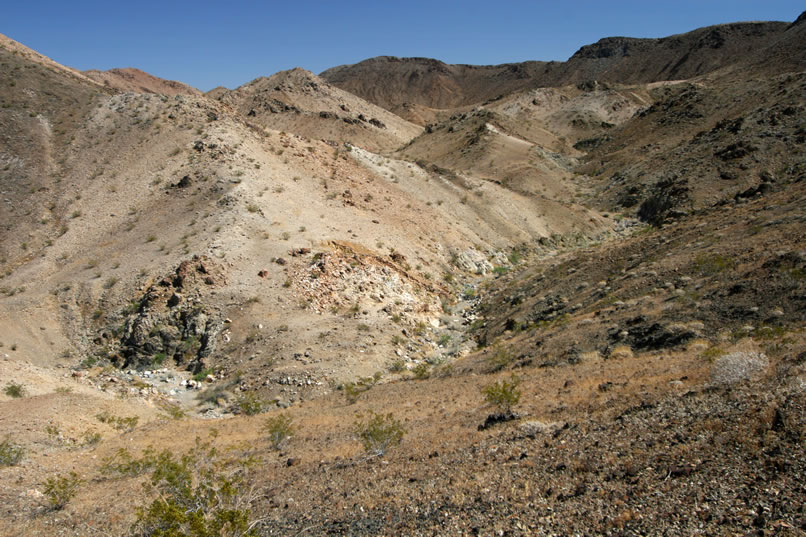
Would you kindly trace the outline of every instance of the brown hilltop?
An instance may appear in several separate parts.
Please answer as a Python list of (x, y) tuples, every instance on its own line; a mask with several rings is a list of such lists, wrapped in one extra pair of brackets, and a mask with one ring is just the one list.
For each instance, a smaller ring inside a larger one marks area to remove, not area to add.
[(561, 86), (593, 80), (625, 84), (645, 83), (692, 78), (734, 65), (745, 65), (748, 59), (767, 47), (774, 46), (784, 48), (780, 60), (791, 65), (792, 60), (786, 58), (787, 54), (802, 55), (803, 41), (786, 35), (790, 24), (782, 22), (743, 22), (713, 26), (663, 38), (647, 38), (609, 37), (582, 47), (567, 62), (544, 62), (536, 61), (488, 66), (452, 65), (425, 58), (398, 58), (386, 56), (372, 58), (353, 65), (345, 65), (326, 70), (320, 76), (338, 86), (390, 110), (397, 111), (404, 103), (436, 108), (450, 108), (475, 104), (523, 89), (541, 87)]
[(201, 95), (200, 91), (186, 84), (171, 80), (166, 80), (152, 75), (136, 68), (117, 68), (104, 71), (94, 70), (83, 71), (86, 76), (110, 88), (126, 92), (149, 93), (169, 95)]
[(217, 88), (208, 93), (210, 97), (231, 106), (251, 121), (272, 129), (288, 131), (309, 138), (339, 143), (348, 142), (376, 151), (382, 149), (394, 149), (402, 145), (420, 132), (420, 128), (385, 110), (332, 85), (323, 79), (304, 69), (297, 68), (256, 79), (234, 90)]
[(530, 86), (535, 77), (546, 68), (546, 62), (525, 62), (492, 66), (450, 65), (437, 60), (425, 58), (402, 58), (383, 56), (362, 61), (358, 64), (335, 67), (322, 72), (320, 76), (334, 85), (356, 94), (369, 101), (391, 110), (404, 103), (416, 104), (439, 109), (453, 108), (478, 102)]

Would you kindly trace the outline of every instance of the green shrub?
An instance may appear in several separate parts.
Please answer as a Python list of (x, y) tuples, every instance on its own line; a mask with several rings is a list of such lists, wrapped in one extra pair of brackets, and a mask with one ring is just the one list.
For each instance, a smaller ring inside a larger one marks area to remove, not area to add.
[(250, 460), (229, 461), (220, 459), (215, 449), (208, 444), (200, 444), (197, 439), (197, 447), (187, 454), (177, 457), (167, 450), (155, 455), (148, 462), (154, 470), (145, 488), (154, 498), (150, 504), (138, 508), (136, 521), (132, 528), (132, 535), (172, 537), (188, 536), (207, 537), (256, 537), (249, 507), (253, 498), (245, 496), (245, 476)]
[(187, 415), (186, 411), (179, 405), (165, 401), (159, 404), (160, 409), (164, 412), (163, 416), (171, 419), (178, 420), (184, 419)]
[(264, 430), (268, 435), (270, 443), (273, 449), (280, 450), (291, 437), (294, 431), (293, 420), (285, 414), (280, 414), (269, 418), (265, 421)]
[(267, 406), (265, 401), (260, 398), (256, 393), (242, 393), (237, 399), (236, 404), (240, 411), (246, 415), (251, 416), (264, 412)]
[(48, 499), (51, 506), (54, 510), (62, 510), (66, 505), (77, 493), (83, 481), (75, 471), (72, 471), (68, 474), (55, 477), (49, 477), (44, 486), (44, 494)]
[(21, 384), (13, 382), (8, 382), (4, 389), (4, 393), (8, 396), (14, 398), (19, 398), (23, 397), (26, 393), (25, 387)]
[(505, 380), (494, 383), (483, 388), (482, 392), (486, 401), (498, 407), (501, 412), (505, 414), (510, 414), (512, 407), (520, 401), (521, 393), (517, 388), (520, 383), (520, 379), (516, 376), (512, 375), (509, 381)]
[(120, 448), (115, 454), (104, 458), (100, 467), (100, 472), (105, 475), (117, 474), (121, 476), (131, 477), (140, 475), (153, 468), (156, 462), (156, 452), (150, 447), (144, 451), (143, 456), (139, 459), (134, 458), (128, 450), (124, 448)]
[(130, 431), (134, 429), (139, 421), (139, 417), (135, 416), (131, 417), (121, 417), (113, 415), (107, 411), (97, 414), (96, 417), (100, 422), (108, 424), (117, 430), (124, 431)]
[(398, 373), (402, 372), (406, 370), (406, 365), (405, 361), (401, 358), (394, 361), (389, 367), (389, 371), (393, 373)]
[(214, 373), (212, 368), (208, 368), (200, 371), (193, 375), (193, 380), (199, 382), (204, 381), (208, 375), (212, 375)]
[(391, 413), (385, 415), (377, 413), (371, 412), (366, 421), (361, 420), (360, 415), (354, 425), (354, 432), (361, 441), (366, 452), (371, 455), (383, 456), (390, 447), (399, 444), (406, 431), (401, 422), (395, 419)]
[(701, 274), (707, 276), (711, 276), (731, 269), (735, 267), (736, 261), (729, 257), (719, 254), (713, 254), (709, 255), (705, 254), (699, 254), (694, 261), (694, 268)]
[(348, 382), (343, 385), (343, 390), (349, 405), (356, 403), (361, 394), (369, 390), (380, 380), (382, 376), (381, 372), (377, 372), (371, 377), (366, 377), (358, 379), (356, 382)]
[(0, 444), (0, 466), (13, 466), (18, 464), (23, 458), (25, 451), (22, 447), (14, 444), (6, 437)]
[(102, 439), (102, 435), (96, 431), (91, 430), (87, 430), (83, 435), (83, 439), (82, 446), (93, 446), (98, 444)]
[(487, 356), (486, 360), (490, 368), (490, 372), (500, 371), (508, 366), (514, 361), (514, 357), (510, 350), (502, 346), (497, 346), (493, 348), (492, 353)]
[(415, 379), (419, 380), (423, 380), (428, 378), (430, 373), (428, 364), (424, 362), (418, 364), (411, 370), (413, 374)]

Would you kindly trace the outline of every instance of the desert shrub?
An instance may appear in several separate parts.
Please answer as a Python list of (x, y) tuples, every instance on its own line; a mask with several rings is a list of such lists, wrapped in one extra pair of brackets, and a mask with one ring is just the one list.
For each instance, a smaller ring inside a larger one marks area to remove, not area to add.
[(699, 254), (694, 261), (694, 267), (696, 271), (705, 276), (711, 276), (731, 269), (735, 267), (736, 261), (729, 257), (719, 254), (714, 254), (710, 255), (704, 254)]
[(751, 351), (739, 351), (723, 355), (714, 362), (711, 373), (711, 377), (714, 382), (718, 384), (731, 384), (740, 382), (754, 377), (761, 373), (769, 364), (767, 357), (762, 353)]
[(269, 418), (265, 421), (264, 430), (267, 434), (272, 448), (279, 451), (291, 437), (294, 431), (293, 420), (285, 414), (280, 414)]
[(501, 346), (495, 346), (490, 354), (485, 358), (489, 367), (489, 372), (497, 372), (507, 367), (514, 361), (514, 357), (508, 348)]
[(21, 384), (13, 382), (8, 382), (3, 391), (8, 396), (14, 398), (20, 398), (24, 396), (26, 392), (25, 387)]
[(631, 348), (627, 345), (618, 345), (612, 349), (609, 355), (609, 358), (614, 359), (628, 359), (633, 357), (633, 353)]
[(711, 347), (704, 350), (700, 353), (699, 357), (704, 359), (710, 362), (714, 362), (718, 358), (728, 353), (726, 351), (718, 347)]
[(241, 412), (249, 416), (255, 415), (263, 412), (266, 410), (267, 406), (266, 402), (254, 393), (242, 393), (238, 398), (236, 402), (237, 407), (239, 408)]
[(193, 380), (199, 382), (204, 381), (208, 375), (212, 375), (213, 373), (213, 369), (209, 368), (201, 370), (193, 375)]
[(487, 402), (498, 407), (501, 412), (505, 414), (510, 414), (512, 407), (520, 401), (521, 393), (518, 387), (520, 380), (516, 375), (512, 375), (509, 380), (501, 380), (487, 386), (482, 389), (482, 394)]
[(369, 390), (380, 380), (382, 376), (381, 372), (377, 372), (371, 377), (367, 377), (359, 378), (358, 381), (345, 383), (342, 388), (348, 403), (348, 404), (352, 404), (356, 403), (361, 394)]
[(105, 411), (96, 415), (96, 419), (102, 423), (108, 424), (117, 430), (124, 431), (130, 431), (134, 429), (139, 421), (139, 417), (135, 416), (129, 417), (122, 417), (113, 415), (107, 411)]
[(394, 361), (389, 367), (389, 371), (393, 373), (398, 373), (403, 372), (406, 368), (405, 360), (401, 358)]
[(430, 373), (428, 363), (422, 362), (418, 364), (411, 370), (413, 374), (415, 379), (419, 380), (423, 380), (428, 378)]
[(81, 444), (82, 445), (87, 447), (96, 445), (102, 441), (102, 435), (96, 431), (90, 430), (86, 430), (83, 435), (83, 440)]
[(151, 363), (155, 366), (162, 365), (167, 357), (167, 354), (163, 352), (157, 352), (152, 358)]
[(25, 451), (22, 447), (12, 443), (9, 438), (5, 438), (0, 444), (0, 466), (13, 466), (18, 464), (23, 458)]
[(178, 420), (184, 419), (187, 415), (186, 411), (179, 405), (165, 401), (159, 404), (160, 410), (164, 411), (163, 412), (163, 417)]
[(76, 472), (72, 471), (68, 474), (48, 478), (44, 486), (44, 495), (47, 497), (51, 507), (55, 510), (62, 510), (66, 505), (77, 493), (83, 481)]
[(354, 425), (354, 432), (361, 441), (366, 452), (371, 455), (383, 456), (389, 448), (400, 443), (406, 431), (401, 422), (395, 419), (391, 413), (385, 415), (373, 412), (371, 412), (366, 420), (362, 420), (360, 415)]
[(105, 475), (114, 475), (131, 477), (140, 475), (152, 469), (156, 463), (157, 455), (153, 448), (149, 447), (143, 453), (141, 458), (135, 458), (126, 448), (121, 448), (113, 455), (104, 458), (100, 467), (100, 472)]
[(249, 507), (254, 498), (246, 486), (246, 473), (250, 460), (227, 460), (220, 458), (214, 447), (196, 442), (197, 446), (187, 454), (177, 457), (167, 450), (153, 456), (149, 463), (153, 471), (150, 479), (146, 484), (146, 490), (154, 499), (147, 505), (138, 508), (136, 521), (132, 528), (132, 535), (147, 537), (177, 537), (185, 535), (203, 537), (256, 537)]

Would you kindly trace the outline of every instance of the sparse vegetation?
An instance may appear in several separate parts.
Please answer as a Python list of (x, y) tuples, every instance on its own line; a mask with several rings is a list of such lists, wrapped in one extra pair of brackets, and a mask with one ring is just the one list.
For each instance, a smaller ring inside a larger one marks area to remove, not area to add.
[(11, 442), (11, 441), (7, 436), (0, 444), (0, 466), (15, 466), (22, 460), (25, 454), (24, 448)]
[(115, 416), (107, 411), (104, 411), (96, 415), (96, 419), (102, 423), (107, 424), (120, 431), (131, 431), (136, 427), (139, 421), (139, 417), (136, 416), (128, 417)]
[(26, 389), (22, 384), (18, 383), (12, 381), (12, 382), (7, 383), (3, 390), (6, 395), (13, 398), (20, 398), (26, 395)]
[(354, 431), (360, 440), (366, 452), (371, 455), (381, 457), (385, 455), (389, 448), (399, 444), (406, 432), (401, 422), (395, 419), (391, 412), (385, 415), (373, 412), (370, 413), (366, 420), (362, 420), (360, 415), (354, 425)]
[(167, 450), (156, 454), (152, 451), (143, 462), (133, 460), (135, 468), (152, 470), (151, 477), (145, 486), (146, 493), (154, 498), (150, 503), (137, 509), (137, 521), (132, 528), (132, 534), (138, 536), (175, 536), (190, 535), (202, 537), (257, 537), (249, 508), (255, 497), (247, 485), (246, 474), (253, 461), (247, 458), (224, 459), (213, 446), (198, 441), (193, 450), (179, 457)]
[(736, 264), (735, 260), (727, 256), (719, 254), (705, 255), (707, 254), (699, 254), (694, 261), (694, 266), (695, 270), (704, 275), (711, 276), (718, 274), (733, 268)]
[(284, 414), (278, 414), (267, 419), (264, 425), (264, 430), (268, 437), (270, 444), (274, 450), (281, 450), (293, 434), (294, 430), (293, 421), (290, 417)]
[(44, 485), (44, 494), (47, 498), (52, 509), (57, 510), (63, 509), (72, 498), (77, 494), (80, 487), (84, 482), (74, 470), (68, 474), (54, 477), (49, 477)]
[(509, 366), (514, 362), (515, 358), (511, 351), (507, 348), (501, 345), (496, 345), (488, 355), (487, 354), (486, 360), (489, 366), (489, 372), (493, 373), (501, 370)]
[(512, 375), (509, 380), (502, 380), (494, 383), (483, 388), (482, 393), (486, 402), (496, 406), (502, 414), (511, 415), (512, 407), (520, 402), (521, 393), (518, 387), (520, 383), (519, 377)]
[(201, 382), (205, 380), (209, 375), (214, 375), (214, 371), (211, 367), (197, 372), (193, 375), (192, 379), (197, 382)]
[(267, 407), (267, 403), (255, 393), (251, 392), (243, 392), (237, 399), (236, 404), (240, 412), (248, 416), (255, 415), (266, 411)]
[(430, 374), (429, 363), (421, 362), (414, 367), (411, 371), (413, 375), (416, 380), (424, 380), (428, 378)]
[(163, 417), (170, 419), (177, 420), (181, 420), (187, 417), (186, 411), (178, 404), (170, 403), (166, 401), (159, 404), (159, 408), (163, 413)]
[(380, 372), (376, 372), (372, 377), (367, 377), (361, 378), (354, 382), (345, 383), (342, 387), (344, 393), (347, 400), (348, 404), (352, 404), (356, 403), (361, 394), (371, 389), (382, 378), (382, 374)]

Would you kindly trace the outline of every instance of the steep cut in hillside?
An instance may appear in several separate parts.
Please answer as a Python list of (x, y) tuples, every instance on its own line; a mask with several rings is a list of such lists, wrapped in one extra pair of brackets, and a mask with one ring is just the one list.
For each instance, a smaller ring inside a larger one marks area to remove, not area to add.
[(321, 140), (338, 144), (348, 142), (374, 151), (396, 149), (420, 132), (420, 128), (383, 109), (336, 87), (307, 71), (298, 68), (275, 74), (267, 78), (259, 78), (232, 91), (217, 89), (207, 94), (212, 98), (230, 105), (250, 121), (272, 129), (290, 132), (312, 139)]
[(200, 91), (184, 83), (160, 78), (135, 68), (123, 68), (103, 71), (93, 70), (84, 71), (83, 74), (107, 87), (125, 92), (149, 93), (169, 95), (201, 95)]

